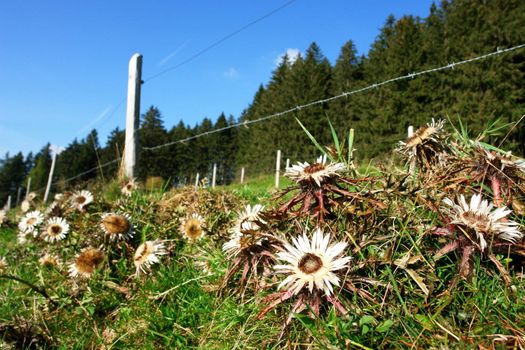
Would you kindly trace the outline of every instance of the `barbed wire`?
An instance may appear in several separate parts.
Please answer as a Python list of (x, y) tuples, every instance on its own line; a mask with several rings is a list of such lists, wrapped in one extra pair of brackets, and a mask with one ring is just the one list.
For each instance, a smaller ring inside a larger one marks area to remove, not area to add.
[(298, 0), (291, 0), (276, 8), (262, 16), (237, 29), (214, 42), (202, 49), (185, 60), (171, 67), (165, 69), (149, 77), (144, 79), (144, 83), (148, 82), (156, 78), (189, 63), (220, 44), (250, 27), (259, 22), (271, 16), (281, 10), (287, 7)]
[(241, 126), (245, 126), (281, 116), (313, 106), (326, 103), (345, 97), (377, 88), (398, 81), (414, 78), (423, 75), (448, 69), (452, 69), (457, 66), (499, 55), (525, 47), (525, 44), (519, 45), (504, 49), (499, 48), (495, 51), (490, 53), (457, 62), (450, 63), (446, 65), (417, 72), (408, 73), (408, 74), (369, 85), (365, 87), (342, 93), (338, 95), (318, 100), (301, 105), (298, 105), (289, 109), (252, 120), (248, 120), (220, 128), (208, 131), (182, 139), (151, 147), (143, 147), (144, 150), (154, 150), (170, 146), (178, 143), (182, 143), (205, 136)]

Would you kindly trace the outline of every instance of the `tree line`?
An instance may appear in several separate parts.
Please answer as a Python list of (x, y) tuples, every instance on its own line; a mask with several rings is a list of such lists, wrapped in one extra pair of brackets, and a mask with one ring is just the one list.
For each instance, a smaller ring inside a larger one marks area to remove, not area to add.
[[(245, 167), (249, 177), (270, 172), (274, 166), (276, 149), (281, 149), (284, 157), (296, 161), (312, 161), (318, 153), (308, 140), (297, 119), (325, 146), (332, 142), (328, 119), (343, 139), (350, 128), (354, 128), (356, 156), (361, 160), (387, 156), (395, 143), (404, 138), (409, 125), (420, 126), (435, 118), (448, 118), (453, 121), (461, 120), (473, 134), (480, 132), (491, 122), (498, 119), (502, 124), (515, 122), (521, 118), (525, 101), (525, 48), (450, 69), (388, 84), (376, 89), (306, 108), (258, 123), (249, 124), (154, 150), (141, 149), (138, 156), (138, 178), (143, 180), (150, 176), (160, 176), (175, 185), (192, 182), (197, 172), (201, 177), (210, 176), (213, 163), (218, 165), (217, 183), (229, 183), (239, 176), (240, 167)], [(182, 121), (168, 129), (164, 124), (161, 112), (156, 106), (149, 107), (141, 117), (139, 136), (141, 146), (150, 147), (184, 139), (208, 131), (252, 120), (399, 76), (452, 63), (525, 42), (525, 3), (521, 0), (451, 0), (432, 5), (426, 18), (407, 15), (400, 18), (388, 17), (366, 55), (358, 55), (352, 40), (345, 42), (335, 63), (331, 64), (314, 41), (303, 54), (294, 60), (285, 56), (273, 72), (268, 82), (259, 86), (252, 101), (238, 118), (223, 113), (215, 120), (205, 118), (193, 127)], [(100, 145), (96, 130), (91, 131), (84, 139), (74, 141), (57, 157), (56, 180), (62, 181), (62, 188), (89, 180), (114, 177), (118, 170), (119, 162), (88, 172), (123, 155), (124, 131), (116, 128), (109, 136), (104, 146)], [(45, 145), (37, 154), (6, 156), (0, 162), (0, 203), (4, 202), (9, 194), (16, 196), (17, 189), (31, 176), (34, 189), (44, 188), (51, 162), (50, 145)], [(507, 135), (492, 135), (489, 143), (505, 139), (505, 148), (525, 156), (525, 124), (520, 123)], [(87, 172), (67, 183), (68, 178)]]

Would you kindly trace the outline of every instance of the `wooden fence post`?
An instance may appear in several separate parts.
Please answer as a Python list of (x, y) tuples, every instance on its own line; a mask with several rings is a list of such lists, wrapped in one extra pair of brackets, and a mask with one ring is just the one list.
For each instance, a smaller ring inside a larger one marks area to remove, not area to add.
[(29, 177), (28, 180), (26, 190), (25, 197), (23, 198), (27, 198), (28, 194), (30, 193), (31, 181), (31, 177)]
[(20, 186), (17, 191), (16, 205), (14, 206), (18, 206), (20, 201), (21, 196), (21, 192), (22, 188)]
[(195, 187), (198, 187), (200, 174), (198, 173), (196, 174)]
[(285, 170), (289, 170), (288, 169), (290, 166), (290, 160), (288, 157), (286, 160)]
[(215, 188), (216, 182), (216, 176), (217, 166), (215, 162), (213, 166), (212, 181), (212, 188)]
[(129, 62), (128, 79), (127, 109), (126, 116), (126, 131), (125, 136), (124, 161), (124, 176), (129, 179), (135, 178), (136, 155), (138, 143), (136, 131), (139, 125), (141, 85), (142, 55), (135, 53), (131, 58)]
[(409, 137), (413, 136), (414, 132), (414, 128), (411, 124), (409, 127), (408, 125), (408, 137)]
[(56, 158), (59, 151), (57, 146), (53, 151), (52, 160), (52, 161), (47, 184), (45, 192), (43, 201), (44, 203), (46, 202), (49, 195), (50, 190), (53, 176), (54, 170), (56, 163)]
[(6, 206), (5, 204), (4, 208), (6, 211), (10, 209), (11, 209), (11, 195), (9, 195), (7, 201)]
[(244, 182), (245, 168), (243, 167), (241, 168), (240, 183), (243, 184)]
[(275, 188), (278, 189), (279, 187), (280, 168), (281, 154), (281, 150), (278, 150), (277, 153), (276, 163), (275, 178)]

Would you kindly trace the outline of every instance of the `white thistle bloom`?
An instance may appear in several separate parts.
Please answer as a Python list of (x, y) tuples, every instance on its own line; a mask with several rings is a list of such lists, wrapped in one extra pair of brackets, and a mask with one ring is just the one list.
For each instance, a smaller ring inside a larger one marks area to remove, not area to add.
[(345, 165), (342, 163), (338, 163), (326, 164), (326, 157), (320, 156), (313, 165), (306, 162), (303, 163), (299, 162), (286, 170), (284, 175), (298, 183), (316, 183), (319, 187), (326, 179), (339, 176), (338, 172), (339, 172), (345, 169)]
[(21, 232), (25, 232), (26, 233), (31, 232), (31, 233), (35, 232), (37, 227), (42, 223), (44, 219), (44, 215), (39, 211), (35, 210), (37, 211), (32, 211), (26, 214), (21, 220), (18, 225), (19, 228)]
[(101, 228), (111, 241), (120, 240), (126, 240), (132, 238), (134, 234), (133, 227), (131, 222), (131, 218), (129, 214), (106, 213), (102, 215), (100, 225)]
[(265, 224), (267, 222), (261, 218), (259, 214), (264, 208), (264, 206), (259, 204), (252, 206), (249, 203), (242, 212), (240, 212), (234, 226), (230, 231), (234, 234), (238, 234), (244, 231), (255, 231), (260, 229), (260, 228), (257, 222)]
[(201, 239), (205, 234), (205, 222), (203, 217), (197, 213), (193, 213), (188, 217), (182, 220), (180, 228), (181, 233), (182, 233), (184, 238), (194, 241)]
[(503, 240), (515, 243), (520, 240), (523, 236), (519, 229), (519, 223), (504, 218), (509, 215), (512, 211), (504, 207), (497, 208), (493, 210), (493, 204), (486, 200), (482, 200), (481, 194), (476, 194), (471, 197), (470, 203), (467, 202), (463, 194), (459, 196), (459, 205), (455, 203), (449, 198), (442, 200), (451, 208), (443, 208), (447, 212), (452, 220), (452, 224), (460, 225), (474, 230), (479, 242), (480, 247), (483, 252), (487, 246), (486, 235), (493, 235)]
[(226, 254), (228, 256), (236, 256), (244, 249), (243, 240), (243, 236), (245, 236), (241, 233), (233, 233), (231, 236), (229, 241), (223, 244), (222, 249)]
[(160, 262), (159, 256), (167, 254), (164, 243), (158, 240), (153, 241), (147, 241), (140, 245), (137, 249), (134, 255), (134, 262), (136, 269), (136, 275), (140, 275), (140, 272), (147, 273), (152, 265)]
[(321, 230), (318, 228), (314, 231), (311, 243), (305, 233), (301, 236), (292, 239), (293, 245), (285, 244), (285, 251), (277, 253), (277, 258), (289, 263), (285, 265), (275, 265), (274, 268), (278, 273), (285, 273), (289, 275), (280, 283), (279, 288), (286, 286), (290, 292), (297, 295), (306, 285), (311, 294), (315, 287), (317, 290), (322, 291), (327, 295), (333, 293), (333, 285), (339, 286), (339, 278), (334, 272), (347, 267), (350, 257), (337, 257), (341, 255), (348, 244), (342, 241), (328, 246), (330, 239), (329, 233), (325, 236)]
[(71, 206), (76, 209), (81, 211), (85, 208), (84, 207), (93, 202), (94, 198), (91, 192), (85, 190), (84, 190), (74, 193), (71, 199)]
[(64, 218), (58, 217), (53, 217), (48, 219), (45, 226), (43, 227), (42, 232), (45, 241), (50, 242), (56, 242), (64, 239), (69, 231), (70, 226)]

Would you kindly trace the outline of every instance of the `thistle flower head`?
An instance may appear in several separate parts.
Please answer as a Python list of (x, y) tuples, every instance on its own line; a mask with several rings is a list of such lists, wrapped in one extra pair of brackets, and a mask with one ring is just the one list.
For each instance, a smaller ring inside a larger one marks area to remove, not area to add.
[(184, 238), (188, 239), (191, 241), (195, 241), (201, 239), (205, 234), (205, 223), (204, 218), (200, 215), (196, 213), (192, 213), (190, 216), (182, 220), (180, 228), (181, 233), (182, 233)]
[(84, 210), (84, 208), (94, 200), (92, 193), (86, 190), (82, 190), (74, 193), (71, 198), (71, 206), (76, 209), (80, 211)]
[(126, 240), (133, 237), (134, 232), (133, 230), (133, 226), (131, 223), (131, 218), (129, 214), (106, 213), (101, 216), (100, 226), (103, 232), (109, 237), (110, 241), (121, 240)]
[(139, 276), (140, 272), (147, 273), (152, 265), (160, 262), (160, 256), (167, 254), (164, 243), (158, 240), (153, 241), (147, 241), (140, 245), (137, 249), (134, 255), (134, 262), (136, 269), (136, 274)]
[(83, 249), (76, 257), (74, 261), (69, 268), (69, 275), (74, 278), (80, 277), (81, 278), (88, 279), (94, 274), (96, 267), (102, 263), (104, 259), (104, 253), (99, 248), (88, 247)]
[(487, 246), (487, 237), (491, 235), (508, 242), (514, 243), (521, 239), (523, 236), (519, 229), (519, 224), (506, 218), (512, 211), (504, 207), (497, 208), (493, 210), (493, 204), (486, 200), (482, 200), (481, 194), (474, 194), (471, 198), (468, 204), (463, 194), (459, 196), (459, 204), (454, 203), (451, 199), (445, 197), (444, 202), (447, 206), (442, 209), (447, 213), (452, 223), (460, 226), (467, 231), (474, 232), (478, 239), (481, 250), (484, 251)]
[(65, 219), (60, 217), (53, 217), (48, 219), (45, 225), (42, 230), (42, 234), (46, 242), (56, 242), (64, 239), (69, 231), (69, 225)]
[(42, 223), (44, 219), (44, 215), (39, 211), (31, 211), (24, 216), (19, 223), (18, 226), (21, 232), (35, 232), (37, 227)]
[(340, 177), (338, 173), (345, 169), (345, 165), (342, 163), (338, 163), (326, 164), (326, 157), (320, 156), (315, 163), (310, 164), (307, 162), (302, 163), (300, 162), (288, 168), (284, 175), (298, 183), (303, 184), (315, 184), (319, 187), (323, 183), (332, 178)]
[(277, 254), (277, 258), (287, 263), (282, 265), (275, 265), (274, 268), (279, 273), (284, 273), (289, 275), (280, 283), (279, 288), (286, 286), (291, 293), (297, 294), (306, 287), (311, 294), (315, 290), (322, 291), (327, 295), (333, 293), (333, 285), (339, 286), (339, 278), (335, 272), (347, 267), (350, 257), (341, 256), (347, 244), (343, 242), (336, 243), (329, 246), (330, 234), (324, 235), (319, 228), (314, 231), (311, 241), (308, 238), (305, 233), (301, 236), (292, 239), (293, 245), (288, 243), (284, 245), (285, 250)]

